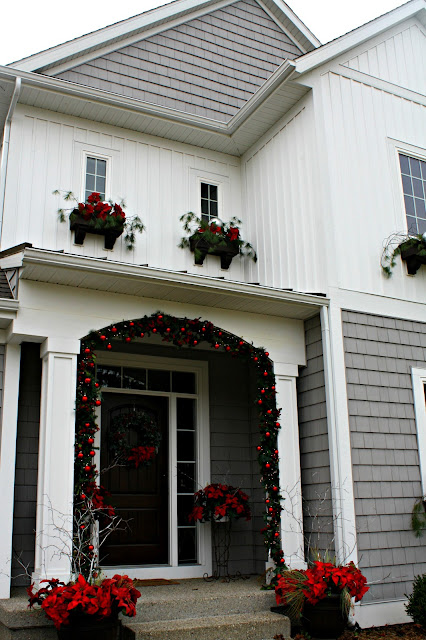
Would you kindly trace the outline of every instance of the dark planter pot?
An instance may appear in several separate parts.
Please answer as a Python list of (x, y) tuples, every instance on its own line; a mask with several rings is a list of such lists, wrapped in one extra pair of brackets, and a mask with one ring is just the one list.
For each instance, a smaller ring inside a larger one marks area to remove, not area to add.
[(97, 620), (90, 616), (81, 616), (72, 617), (70, 624), (61, 628), (57, 632), (59, 640), (119, 640), (121, 624), (117, 617), (109, 618), (102, 620)]
[(405, 250), (402, 245), (400, 256), (401, 254), (401, 259), (405, 261), (407, 265), (407, 270), (409, 275), (415, 275), (421, 265), (426, 265), (426, 256), (418, 256), (418, 248), (412, 246), (408, 246)]
[(197, 239), (192, 237), (190, 240), (190, 249), (193, 253), (197, 249), (198, 254), (195, 258), (195, 264), (202, 265), (207, 254), (212, 255), (219, 256), (221, 261), (221, 268), (227, 270), (229, 267), (234, 257), (239, 254), (239, 246), (234, 246), (231, 242), (227, 242), (226, 245), (213, 247), (203, 239)]
[(74, 212), (73, 219), (70, 218), (70, 230), (74, 231), (75, 237), (75, 244), (80, 245), (84, 244), (86, 233), (89, 233), (97, 235), (101, 235), (105, 237), (104, 244), (105, 249), (113, 249), (116, 239), (121, 236), (124, 230), (124, 226), (122, 225), (117, 228), (96, 228), (86, 221), (83, 216)]
[(330, 639), (339, 637), (343, 632), (347, 624), (347, 618), (342, 616), (341, 603), (341, 593), (336, 593), (326, 597), (315, 605), (313, 605), (306, 601), (303, 609), (302, 624), (304, 629), (314, 638), (328, 638)]

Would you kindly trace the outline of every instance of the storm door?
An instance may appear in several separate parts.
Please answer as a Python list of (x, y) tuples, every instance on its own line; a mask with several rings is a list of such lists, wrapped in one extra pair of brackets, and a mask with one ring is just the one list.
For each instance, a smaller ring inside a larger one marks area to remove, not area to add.
[[(101, 484), (111, 493), (111, 501), (114, 505), (116, 513), (123, 521), (118, 531), (111, 534), (101, 548), (101, 564), (109, 566), (119, 566), (157, 564), (169, 564), (168, 533), (169, 529), (168, 462), (168, 398), (160, 396), (136, 395), (108, 393), (104, 396), (102, 407), (101, 469), (108, 469), (118, 457), (118, 464), (102, 474)], [(143, 447), (147, 442), (144, 433), (149, 428), (155, 431), (155, 446)], [(140, 462), (134, 459), (141, 450), (142, 454)], [(142, 458), (147, 455), (146, 450), (150, 459), (146, 462)]]

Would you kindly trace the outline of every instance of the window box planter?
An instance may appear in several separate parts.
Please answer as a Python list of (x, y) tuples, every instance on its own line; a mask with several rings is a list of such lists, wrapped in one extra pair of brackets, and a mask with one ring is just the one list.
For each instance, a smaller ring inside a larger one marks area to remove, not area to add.
[(92, 221), (86, 221), (84, 217), (75, 209), (70, 216), (70, 230), (74, 231), (74, 240), (76, 245), (83, 245), (87, 233), (104, 236), (104, 245), (105, 249), (112, 250), (117, 238), (121, 236), (124, 230), (124, 224), (122, 223), (114, 227), (102, 226), (98, 227), (94, 225)]
[(184, 231), (189, 235), (182, 238), (179, 247), (182, 248), (189, 248), (194, 254), (194, 260), (196, 265), (203, 265), (205, 258), (207, 254), (219, 256), (221, 261), (221, 268), (227, 270), (235, 256), (246, 256), (251, 258), (255, 263), (257, 260), (257, 255), (252, 245), (241, 238), (239, 226), (242, 222), (236, 218), (232, 218), (229, 223), (224, 223), (218, 219), (208, 221), (195, 215), (196, 214), (190, 212), (181, 216), (180, 220), (183, 224)]
[(384, 274), (388, 277), (392, 275), (392, 270), (395, 266), (397, 256), (400, 256), (402, 260), (406, 262), (408, 275), (415, 275), (422, 264), (426, 265), (426, 233), (414, 235), (407, 234), (403, 232), (392, 234), (385, 242), (381, 259), (381, 266)]
[(232, 261), (232, 259), (240, 253), (239, 247), (234, 245), (231, 241), (226, 241), (226, 244), (213, 246), (204, 239), (193, 236), (189, 240), (190, 250), (195, 253), (195, 264), (199, 265), (203, 265), (205, 258), (207, 254), (218, 256), (220, 257), (221, 265), (221, 269), (228, 269)]
[(416, 274), (421, 265), (426, 265), (426, 246), (422, 249), (417, 245), (408, 242), (404, 243), (400, 246), (400, 253), (401, 259), (406, 262), (408, 274), (412, 275)]
[(75, 245), (83, 245), (87, 233), (104, 236), (104, 243), (105, 249), (112, 250), (118, 237), (125, 231), (124, 244), (128, 250), (133, 250), (135, 243), (135, 232), (142, 233), (145, 228), (139, 216), (126, 217), (124, 210), (124, 202), (120, 204), (102, 201), (98, 192), (94, 192), (87, 198), (87, 202), (80, 203), (71, 191), (66, 192), (55, 190), (53, 195), (61, 195), (66, 202), (74, 202), (78, 205), (65, 209), (58, 209), (59, 222), (65, 222), (69, 218), (70, 230), (74, 232)]

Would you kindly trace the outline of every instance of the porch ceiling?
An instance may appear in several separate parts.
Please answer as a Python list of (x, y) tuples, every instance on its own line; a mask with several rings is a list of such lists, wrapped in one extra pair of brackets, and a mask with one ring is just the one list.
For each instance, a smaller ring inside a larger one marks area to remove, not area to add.
[(3, 268), (20, 267), (20, 279), (130, 295), (224, 309), (304, 320), (317, 314), (320, 307), (328, 304), (328, 299), (323, 296), (296, 292), (215, 278), (109, 261), (32, 248), (27, 246), (21, 246), (0, 253), (0, 264)]

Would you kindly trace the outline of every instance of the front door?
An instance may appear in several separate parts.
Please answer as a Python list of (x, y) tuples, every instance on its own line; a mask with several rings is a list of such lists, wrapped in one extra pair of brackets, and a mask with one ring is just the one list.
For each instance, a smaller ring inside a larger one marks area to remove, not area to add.
[[(111, 426), (117, 416), (137, 411), (149, 416), (158, 427), (161, 434), (161, 441), (150, 465), (130, 466), (114, 466), (107, 471), (101, 472), (100, 482), (111, 494), (111, 502), (115, 508), (117, 515), (124, 520), (119, 529), (109, 536), (102, 546), (100, 552), (101, 564), (105, 566), (156, 565), (169, 563), (169, 548), (168, 533), (169, 529), (168, 462), (168, 398), (160, 396), (137, 395), (114, 393), (105, 393), (103, 397), (101, 423), (101, 470), (111, 466), (114, 456), (111, 449)], [(128, 428), (125, 432), (124, 441), (127, 447), (138, 447), (138, 436), (137, 429)]]

